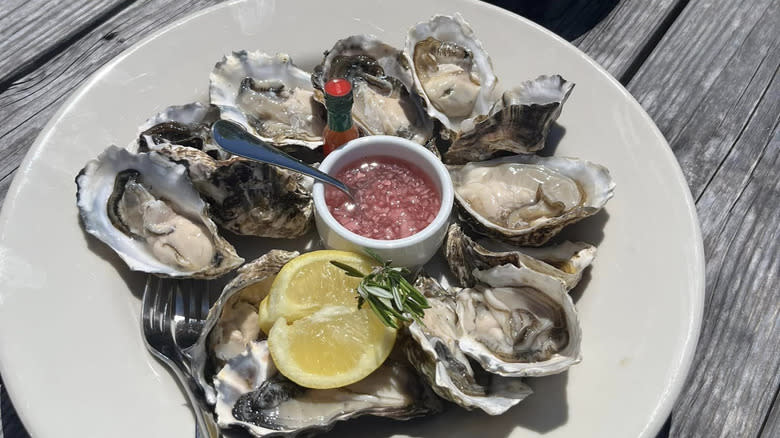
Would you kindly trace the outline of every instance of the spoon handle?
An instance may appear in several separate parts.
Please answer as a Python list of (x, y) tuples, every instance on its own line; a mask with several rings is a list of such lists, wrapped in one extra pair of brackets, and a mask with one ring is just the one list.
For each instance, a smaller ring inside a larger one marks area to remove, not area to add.
[(230, 153), (246, 158), (271, 164), (310, 176), (315, 179), (334, 186), (352, 198), (354, 198), (348, 187), (340, 181), (264, 142), (246, 131), (241, 125), (225, 120), (217, 120), (212, 127), (212, 135), (217, 144)]

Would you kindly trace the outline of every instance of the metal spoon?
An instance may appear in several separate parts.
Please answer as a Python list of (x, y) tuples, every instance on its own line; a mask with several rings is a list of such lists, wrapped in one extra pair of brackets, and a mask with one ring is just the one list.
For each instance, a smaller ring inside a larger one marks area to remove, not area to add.
[(354, 203), (356, 199), (353, 192), (347, 185), (335, 178), (303, 162), (268, 144), (249, 133), (241, 126), (233, 122), (222, 120), (217, 120), (212, 127), (212, 135), (217, 144), (230, 153), (246, 158), (271, 164), (310, 176), (314, 179), (333, 186), (347, 194)]

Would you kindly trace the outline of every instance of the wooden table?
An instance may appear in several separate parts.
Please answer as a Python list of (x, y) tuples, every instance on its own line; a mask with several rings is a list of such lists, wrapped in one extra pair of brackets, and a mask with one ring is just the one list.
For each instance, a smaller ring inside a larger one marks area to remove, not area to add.
[[(681, 165), (696, 203), (703, 234), (706, 258), (706, 304), (701, 335), (691, 372), (670, 418), (659, 436), (746, 437), (780, 437), (780, 275), (780, 128), (780, 80), (777, 75), (780, 64), (780, 0), (549, 0), (494, 0), (496, 4), (536, 20), (576, 44), (621, 81), (649, 113), (668, 140)], [(39, 0), (2, 0), (0, 8), (0, 202), (4, 198), (17, 167), (40, 130), (66, 98), (83, 81), (106, 62), (154, 30), (221, 0), (73, 0), (62, 2)], [(1, 398), (2, 429), (0, 438), (27, 437), (3, 388)]]

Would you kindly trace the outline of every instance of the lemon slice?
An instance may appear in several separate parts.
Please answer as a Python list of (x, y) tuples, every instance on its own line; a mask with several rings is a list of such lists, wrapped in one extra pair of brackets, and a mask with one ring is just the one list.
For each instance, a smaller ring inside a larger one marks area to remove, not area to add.
[(276, 319), (283, 317), (291, 322), (316, 312), (326, 306), (335, 306), (356, 307), (357, 301), (355, 289), (360, 282), (359, 278), (349, 277), (340, 269), (329, 263), (332, 259), (352, 266), (365, 273), (369, 273), (376, 263), (369, 257), (347, 251), (323, 250), (306, 253), (288, 262), (277, 275), (266, 298), (261, 304), (259, 310), (259, 325), (265, 333), (269, 332)]
[(259, 305), (259, 325), (268, 335), (268, 346), (275, 365), (283, 375), (302, 386), (321, 389), (345, 386), (363, 379), (380, 366), (389, 355), (395, 341), (396, 330), (385, 326), (367, 305), (358, 310), (356, 289), (361, 279), (347, 276), (343, 270), (332, 265), (330, 261), (340, 261), (368, 274), (376, 263), (368, 257), (348, 252), (327, 250), (307, 253), (288, 262), (275, 278), (268, 295)]
[(323, 307), (314, 314), (298, 320), (291, 324), (284, 318), (279, 318), (274, 324), (270, 332), (268, 344), (271, 355), (278, 369), (289, 379), (304, 387), (323, 389), (345, 386), (363, 379), (380, 366), (389, 355), (395, 341), (396, 331), (384, 325), (367, 306), (358, 311), (350, 307)]

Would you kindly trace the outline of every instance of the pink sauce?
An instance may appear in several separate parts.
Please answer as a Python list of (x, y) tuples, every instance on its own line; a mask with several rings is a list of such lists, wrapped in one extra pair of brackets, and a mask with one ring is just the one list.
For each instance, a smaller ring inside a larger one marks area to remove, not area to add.
[(352, 232), (368, 238), (384, 240), (394, 240), (410, 236), (422, 230), (431, 223), (438, 213), (441, 203), (441, 197), (435, 185), (423, 171), (409, 162), (385, 156), (368, 157), (349, 163), (334, 176), (357, 191), (358, 205), (353, 204), (346, 195), (333, 187), (325, 186), (325, 200), (329, 210), (339, 223)]

